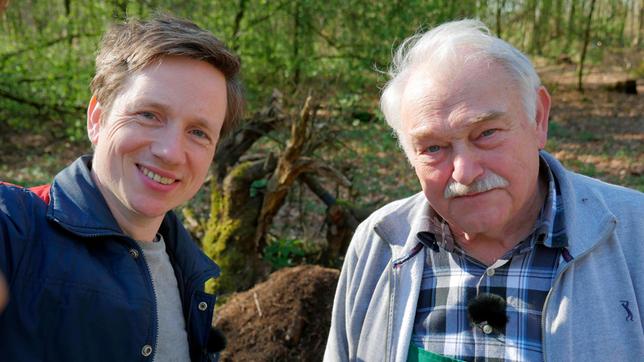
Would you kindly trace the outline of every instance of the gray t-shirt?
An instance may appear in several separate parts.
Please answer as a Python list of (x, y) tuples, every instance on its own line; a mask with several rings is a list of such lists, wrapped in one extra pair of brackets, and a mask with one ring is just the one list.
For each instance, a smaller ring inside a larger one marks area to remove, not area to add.
[(154, 362), (177, 362), (190, 361), (187, 335), (177, 281), (166, 250), (166, 246), (162, 236), (158, 234), (155, 242), (137, 242), (143, 251), (144, 258), (150, 270), (157, 302), (158, 334)]

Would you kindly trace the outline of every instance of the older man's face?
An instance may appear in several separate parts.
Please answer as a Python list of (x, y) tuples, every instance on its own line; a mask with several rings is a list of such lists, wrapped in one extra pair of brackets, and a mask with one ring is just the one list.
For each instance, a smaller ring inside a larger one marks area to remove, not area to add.
[(543, 87), (539, 92), (536, 122), (529, 122), (521, 102), (521, 96), (516, 84), (500, 66), (484, 61), (475, 61), (441, 72), (434, 69), (418, 69), (411, 76), (404, 90), (401, 108), (403, 142), (407, 142), (408, 155), (420, 181), (423, 190), (432, 207), (447, 221), (455, 232), (499, 236), (514, 229), (513, 223), (522, 222), (538, 205), (537, 195), (539, 166), (538, 151), (546, 143), (549, 96)]
[(227, 100), (226, 80), (223, 74), (208, 63), (184, 57), (165, 57), (160, 64), (153, 64), (130, 76), (110, 108), (106, 110), (93, 99), (89, 107), (88, 132), (95, 149), (92, 170), (100, 189), (117, 220), (126, 220), (140, 225), (162, 218), (166, 212), (191, 198), (203, 184), (213, 158), (226, 112)]

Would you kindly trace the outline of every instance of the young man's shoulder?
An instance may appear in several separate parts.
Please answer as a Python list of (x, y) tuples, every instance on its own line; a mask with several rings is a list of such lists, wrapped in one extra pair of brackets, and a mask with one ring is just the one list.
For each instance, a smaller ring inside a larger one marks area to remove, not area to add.
[(34, 188), (28, 188), (4, 182), (0, 182), (0, 227), (7, 233), (11, 232), (11, 235), (4, 235), (6, 237), (17, 238), (29, 234), (35, 220), (44, 218), (46, 214), (49, 201), (49, 185), (45, 185)]
[(50, 198), (49, 193), (50, 189), (50, 185), (43, 185), (29, 188), (13, 184), (6, 182), (0, 181), (0, 210), (7, 212), (30, 211), (35, 207), (37, 208), (44, 207), (49, 204)]

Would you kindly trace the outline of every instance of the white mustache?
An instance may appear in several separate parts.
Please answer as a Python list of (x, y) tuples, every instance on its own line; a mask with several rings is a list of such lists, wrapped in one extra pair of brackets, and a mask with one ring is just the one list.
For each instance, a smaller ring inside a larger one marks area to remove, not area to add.
[(469, 185), (464, 185), (456, 181), (452, 181), (445, 187), (444, 194), (444, 198), (449, 199), (455, 197), (479, 193), (491, 190), (491, 189), (507, 187), (509, 183), (506, 179), (490, 171), (485, 178), (479, 179)]

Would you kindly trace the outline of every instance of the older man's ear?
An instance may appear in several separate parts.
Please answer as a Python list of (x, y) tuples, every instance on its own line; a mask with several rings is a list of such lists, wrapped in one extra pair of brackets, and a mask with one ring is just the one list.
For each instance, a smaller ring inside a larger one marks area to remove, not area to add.
[(547, 90), (544, 86), (540, 86), (537, 92), (536, 117), (535, 122), (537, 129), (537, 133), (539, 149), (544, 149), (547, 141), (548, 126), (550, 108), (551, 106), (551, 98)]

